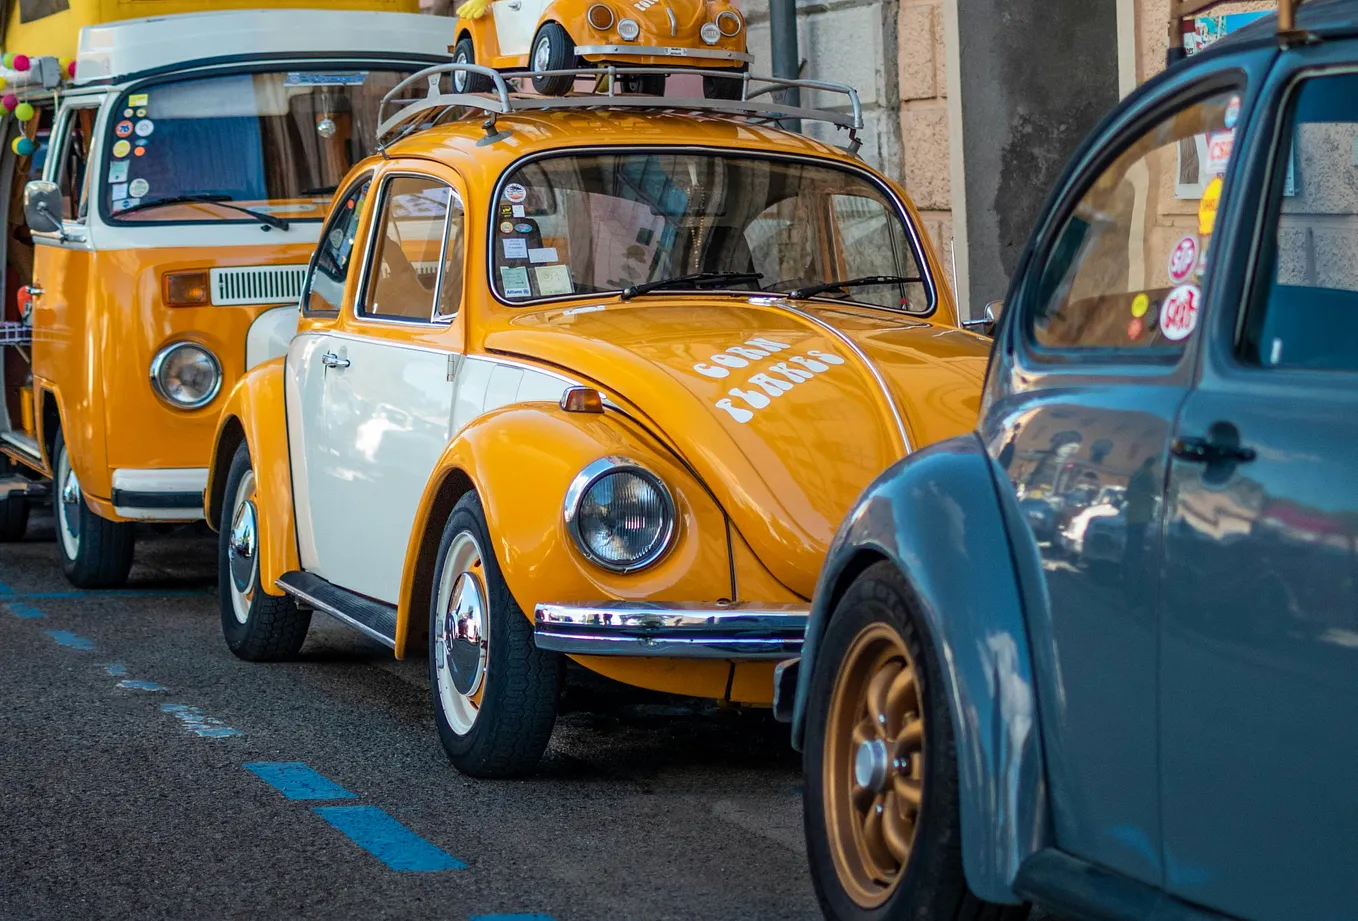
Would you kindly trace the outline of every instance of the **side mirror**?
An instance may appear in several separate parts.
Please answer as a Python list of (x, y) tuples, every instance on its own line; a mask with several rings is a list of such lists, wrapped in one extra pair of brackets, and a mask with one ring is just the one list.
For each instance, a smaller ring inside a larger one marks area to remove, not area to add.
[(62, 215), (63, 207), (63, 200), (58, 186), (54, 183), (42, 180), (34, 180), (27, 183), (24, 193), (24, 212), (27, 225), (33, 232), (48, 234), (61, 232), (63, 227)]
[(988, 336), (993, 335), (994, 329), (999, 320), (1004, 308), (1004, 302), (996, 300), (986, 304), (981, 318), (963, 321), (964, 328)]

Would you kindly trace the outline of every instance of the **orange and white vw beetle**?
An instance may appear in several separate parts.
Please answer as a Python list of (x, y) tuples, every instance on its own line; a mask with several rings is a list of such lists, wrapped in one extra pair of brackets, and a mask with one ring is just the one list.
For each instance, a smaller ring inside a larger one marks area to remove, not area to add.
[[(703, 76), (704, 94), (710, 98), (741, 98), (743, 80), (737, 78), (748, 72), (752, 57), (748, 52), (744, 17), (730, 0), (471, 0), (457, 7), (456, 43), (451, 50), (456, 63), (480, 64), (506, 72), (532, 70), (534, 90), (545, 95), (563, 96), (573, 88), (576, 78), (569, 71), (589, 65), (615, 64), (623, 68), (698, 68), (728, 72)], [(658, 72), (628, 74), (623, 70), (620, 79), (627, 91), (663, 96), (666, 76)], [(452, 79), (457, 92), (486, 92), (493, 87), (488, 77), (466, 70)]]
[[(989, 340), (961, 328), (938, 261), (903, 190), (848, 152), (771, 125), (789, 113), (857, 131), (857, 96), (850, 87), (815, 87), (844, 99), (844, 110), (784, 109), (769, 101), (709, 101), (702, 112), (668, 113), (669, 100), (631, 95), (553, 98), (515, 94), (496, 72), (454, 63), (417, 74), (392, 94), (405, 107), (383, 123), (381, 155), (359, 164), (342, 185), (304, 285), (300, 324), (285, 356), (251, 369), (226, 400), (206, 496), (209, 519), (220, 528), (221, 616), (229, 648), (249, 661), (288, 657), (301, 649), (313, 611), (326, 612), (392, 648), (397, 657), (427, 652), (439, 734), (456, 768), (476, 776), (507, 776), (532, 771), (549, 741), (566, 659), (632, 686), (769, 706), (775, 663), (798, 653), (817, 573), (841, 517), (876, 474), (917, 446), (969, 430), (976, 420)], [(441, 84), (469, 70), (492, 80), (493, 94), (446, 93)], [(763, 89), (788, 82), (753, 79)]]

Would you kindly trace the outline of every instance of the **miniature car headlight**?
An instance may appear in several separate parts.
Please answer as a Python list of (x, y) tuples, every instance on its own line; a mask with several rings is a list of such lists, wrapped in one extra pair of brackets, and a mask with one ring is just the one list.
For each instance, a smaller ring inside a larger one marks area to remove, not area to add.
[(704, 23), (700, 29), (700, 37), (705, 43), (710, 45), (715, 44), (721, 39), (721, 33), (719, 27), (714, 23)]
[(743, 20), (739, 14), (729, 9), (718, 14), (715, 21), (717, 27), (721, 34), (729, 38), (738, 35), (743, 27)]
[(205, 406), (215, 398), (222, 384), (222, 371), (218, 359), (205, 347), (189, 342), (179, 342), (162, 349), (154, 358), (150, 371), (152, 386), (159, 397), (175, 408), (190, 410)]
[(658, 477), (622, 458), (605, 458), (588, 465), (573, 481), (567, 493), (565, 511), (567, 527), (582, 553), (595, 564), (616, 572), (631, 572), (653, 564), (669, 549), (675, 530), (675, 507), (669, 491)]
[(615, 17), (611, 8), (603, 4), (596, 3), (587, 10), (587, 20), (592, 27), (599, 31), (606, 31), (613, 25)]
[(640, 31), (639, 25), (635, 20), (628, 18), (623, 18), (618, 23), (617, 30), (620, 37), (626, 41), (634, 41), (639, 37)]

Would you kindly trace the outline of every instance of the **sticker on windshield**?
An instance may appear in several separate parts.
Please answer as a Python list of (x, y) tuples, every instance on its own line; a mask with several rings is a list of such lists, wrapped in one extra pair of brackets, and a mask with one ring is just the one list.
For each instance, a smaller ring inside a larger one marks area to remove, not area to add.
[(1229, 130), (1218, 132), (1214, 132), (1208, 135), (1206, 172), (1210, 175), (1220, 175), (1225, 173), (1229, 165), (1234, 143), (1234, 131)]
[(557, 248), (552, 247), (532, 249), (528, 250), (528, 257), (530, 262), (535, 263), (554, 263), (559, 261)]
[(138, 157), (144, 156), (146, 152), (147, 148), (139, 144), (134, 151), (134, 155)]
[(1199, 209), (1199, 231), (1201, 236), (1209, 236), (1213, 233), (1223, 187), (1223, 181), (1221, 177), (1216, 177), (1210, 181), (1203, 193)]
[(568, 266), (562, 264), (537, 266), (534, 269), (539, 291), (542, 296), (548, 296), (565, 295), (573, 293), (573, 286)]
[(114, 212), (124, 211), (140, 204), (141, 200), (134, 198), (129, 198), (120, 200), (114, 202), (112, 208)]
[(146, 196), (150, 189), (149, 182), (143, 178), (138, 178), (131, 181), (128, 187), (131, 196), (139, 198)]
[(1176, 287), (1167, 297), (1161, 310), (1160, 328), (1165, 337), (1172, 341), (1180, 341), (1187, 338), (1196, 327), (1199, 312), (1200, 290), (1196, 285), (1187, 284)]
[(149, 93), (142, 93), (140, 94), (133, 94), (128, 97), (128, 105), (133, 108), (149, 106)]
[(112, 150), (113, 156), (120, 159), (127, 157), (133, 147), (130, 142), (125, 140), (119, 140), (113, 145)]
[(109, 183), (121, 183), (127, 180), (129, 164), (125, 161), (118, 161), (110, 164), (108, 179)]
[(504, 259), (528, 259), (528, 254), (527, 241), (521, 238), (503, 238)]
[(154, 122), (148, 119), (143, 119), (135, 123), (134, 130), (137, 136), (143, 138), (148, 137), (154, 132)]
[(512, 233), (514, 230), (514, 226), (512, 222), (505, 220), (499, 226), (501, 233), (506, 234)]
[(124, 199), (128, 197), (128, 183), (122, 183), (110, 184), (110, 195), (115, 200)]
[[(534, 228), (531, 224), (525, 223), (519, 223), (512, 225), (513, 229), (519, 233), (527, 234), (533, 232)], [(547, 260), (551, 262), (556, 260)]]
[(1138, 340), (1144, 331), (1144, 322), (1139, 318), (1134, 318), (1128, 323), (1127, 334), (1128, 339), (1132, 341)]
[(1140, 319), (1145, 316), (1148, 311), (1150, 302), (1148, 296), (1144, 293), (1140, 293), (1134, 299), (1131, 305), (1131, 312), (1134, 318)]
[(1224, 121), (1226, 129), (1233, 129), (1238, 122), (1242, 104), (1241, 96), (1235, 94), (1229, 101), (1225, 111)]
[(147, 116), (148, 112), (146, 108), (138, 108), (135, 113), (136, 117), (140, 118), (144, 118)]
[(134, 130), (133, 123), (129, 120), (122, 120), (115, 127), (115, 135), (119, 138), (126, 138), (131, 136)]
[(532, 296), (532, 290), (529, 284), (527, 268), (520, 266), (516, 267), (502, 266), (500, 270), (505, 297), (514, 298), (526, 298)]
[(511, 183), (505, 187), (504, 198), (512, 204), (521, 204), (527, 199), (527, 190), (522, 184), (516, 183)]
[(1178, 285), (1188, 279), (1198, 264), (1199, 256), (1199, 245), (1197, 237), (1190, 234), (1180, 240), (1171, 253), (1168, 266), (1168, 273), (1171, 281)]
[(288, 72), (284, 82), (284, 86), (360, 86), (364, 84), (368, 75), (366, 71), (320, 72), (322, 71), (307, 71), (303, 72)]

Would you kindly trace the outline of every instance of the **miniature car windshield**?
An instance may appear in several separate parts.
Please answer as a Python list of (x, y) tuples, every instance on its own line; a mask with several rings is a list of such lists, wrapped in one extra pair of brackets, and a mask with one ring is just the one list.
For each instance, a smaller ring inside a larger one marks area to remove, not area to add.
[(110, 119), (109, 157), (102, 179), (102, 200), (108, 217), (118, 222), (253, 221), (248, 214), (207, 201), (168, 203), (163, 207), (136, 207), (162, 200), (218, 196), (248, 210), (298, 221), (322, 220), (334, 189), (352, 165), (372, 153), (378, 105), (383, 95), (408, 75), (404, 71), (352, 70), (298, 70), (241, 74), (170, 82), (135, 89), (120, 99)]
[[(789, 160), (703, 153), (630, 152), (549, 157), (526, 164), (502, 182), (494, 216), (494, 284), (500, 297), (512, 303), (611, 292), (677, 279), (676, 284), (656, 286), (655, 295), (687, 290), (782, 293), (865, 276), (889, 276), (919, 281), (845, 287), (816, 295), (925, 314), (934, 309), (933, 290), (917, 256), (915, 239), (898, 205), (877, 184), (849, 170)], [(682, 284), (683, 277), (712, 277), (730, 275), (730, 284)]]

